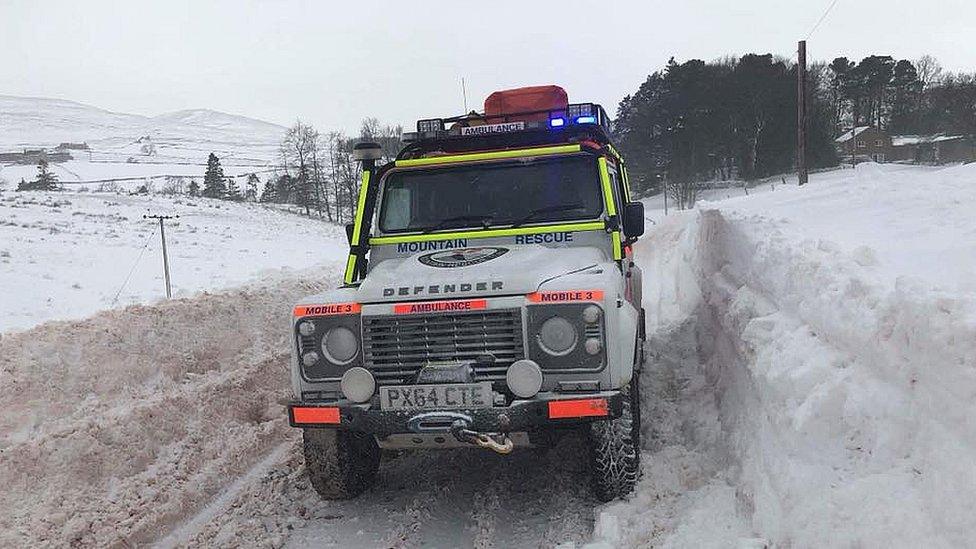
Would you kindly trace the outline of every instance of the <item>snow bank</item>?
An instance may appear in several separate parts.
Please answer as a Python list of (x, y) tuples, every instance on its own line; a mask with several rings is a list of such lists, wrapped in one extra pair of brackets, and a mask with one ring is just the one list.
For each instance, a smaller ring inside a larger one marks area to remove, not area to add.
[(80, 545), (85, 546), (128, 546), (149, 544), (190, 516), (226, 484), (283, 441), (289, 432), (279, 400), (289, 394), (287, 325), (292, 304), (297, 298), (336, 285), (337, 262), (324, 271), (310, 271), (225, 293), (104, 312), (81, 321), (47, 323), (25, 332), (0, 337), (0, 485), (0, 546)]
[(286, 268), (307, 268), (341, 258), (346, 250), (345, 237), (335, 225), (252, 204), (182, 197), (133, 196), (110, 193), (47, 192), (0, 192), (0, 287), (5, 292), (0, 299), (0, 332), (30, 327), (46, 320), (80, 318), (99, 310), (135, 303), (148, 303), (165, 295), (158, 224), (141, 216), (148, 212), (181, 216), (167, 222), (166, 235), (174, 295), (179, 297), (241, 285), (257, 277)]
[(812, 178), (812, 185), (700, 205), (698, 210), (665, 220), (637, 249), (647, 271), (646, 304), (654, 327), (645, 404), (651, 409), (645, 479), (631, 501), (604, 507), (605, 521), (619, 522), (619, 545), (706, 546), (965, 546), (976, 531), (976, 471), (971, 467), (976, 441), (976, 299), (972, 285), (976, 224), (969, 211), (976, 200), (976, 166), (940, 170), (867, 165), (854, 172), (836, 172)]

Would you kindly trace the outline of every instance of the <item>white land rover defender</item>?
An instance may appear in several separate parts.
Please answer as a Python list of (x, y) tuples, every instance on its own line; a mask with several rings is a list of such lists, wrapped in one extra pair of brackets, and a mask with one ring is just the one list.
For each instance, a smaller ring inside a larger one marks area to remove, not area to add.
[(360, 143), (356, 151), (364, 169), (355, 222), (346, 228), (351, 248), (342, 288), (305, 298), (294, 309), (293, 401), (288, 406), (290, 424), (304, 431), (304, 455), (313, 487), (326, 499), (352, 498), (364, 491), (376, 476), (382, 449), (480, 447), (507, 454), (514, 446), (549, 445), (565, 430), (584, 431), (595, 495), (605, 502), (630, 492), (640, 475), (638, 382), (644, 337), (640, 269), (633, 263), (631, 245), (644, 231), (643, 204), (630, 200), (625, 164), (610, 143), (605, 112), (598, 104), (569, 104), (562, 88), (545, 86), (495, 92), (486, 102), (486, 111), (453, 118), (421, 120), (394, 162), (377, 167), (378, 144)]

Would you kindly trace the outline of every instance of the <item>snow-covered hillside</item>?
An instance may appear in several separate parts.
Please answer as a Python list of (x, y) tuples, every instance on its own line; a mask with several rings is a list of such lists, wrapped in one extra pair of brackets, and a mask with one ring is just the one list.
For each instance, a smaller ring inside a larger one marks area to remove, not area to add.
[(148, 212), (181, 217), (167, 222), (166, 235), (175, 297), (228, 288), (281, 269), (305, 268), (341, 259), (346, 244), (342, 231), (334, 225), (256, 205), (214, 200), (93, 192), (0, 192), (0, 301), (0, 331), (28, 328), (45, 320), (78, 318), (102, 309), (155, 301), (164, 295), (160, 237), (157, 224), (141, 217)]
[[(213, 152), (225, 160), (225, 164), (260, 166), (273, 162), (285, 129), (275, 124), (240, 116), (202, 109), (181, 111), (150, 117), (112, 112), (70, 101), (50, 99), (17, 97), (0, 95), (0, 152), (14, 152), (27, 148), (52, 148), (63, 142), (87, 142), (92, 149), (90, 159), (106, 162), (142, 162), (153, 164), (205, 163), (208, 153)], [(75, 157), (89, 159), (89, 152), (76, 151)]]
[(644, 296), (653, 329), (649, 375), (644, 381), (647, 413), (647, 474), (632, 501), (606, 506), (596, 528), (598, 540), (626, 546), (703, 547), (957, 547), (969, 545), (976, 530), (976, 473), (972, 465), (976, 447), (976, 229), (976, 165), (938, 169), (867, 164), (851, 170), (814, 175), (808, 188), (780, 187), (775, 191), (698, 205), (698, 209), (667, 217), (637, 247), (648, 281)]

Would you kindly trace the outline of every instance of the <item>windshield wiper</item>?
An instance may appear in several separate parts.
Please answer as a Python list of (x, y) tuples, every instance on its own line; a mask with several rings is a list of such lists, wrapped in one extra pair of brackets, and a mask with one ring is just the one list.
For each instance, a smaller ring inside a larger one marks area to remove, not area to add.
[(436, 224), (423, 230), (422, 233), (426, 234), (440, 229), (447, 228), (450, 224), (467, 221), (480, 222), (484, 228), (487, 228), (494, 216), (492, 215), (461, 215), (443, 219)]
[(512, 229), (513, 228), (519, 227), (540, 215), (546, 213), (551, 213), (584, 209), (586, 207), (581, 203), (576, 203), (562, 204), (549, 206), (532, 210), (524, 216), (511, 224)]

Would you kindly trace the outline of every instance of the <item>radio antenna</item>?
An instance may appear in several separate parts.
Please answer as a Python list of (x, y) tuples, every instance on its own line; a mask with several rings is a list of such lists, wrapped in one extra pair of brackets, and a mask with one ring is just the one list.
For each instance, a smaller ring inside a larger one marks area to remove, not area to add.
[(466, 92), (466, 86), (465, 79), (462, 75), (461, 79), (461, 83), (463, 103), (464, 112), (465, 116), (468, 112)]

